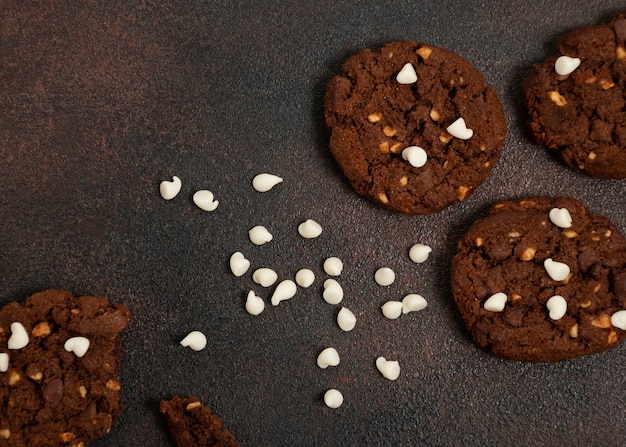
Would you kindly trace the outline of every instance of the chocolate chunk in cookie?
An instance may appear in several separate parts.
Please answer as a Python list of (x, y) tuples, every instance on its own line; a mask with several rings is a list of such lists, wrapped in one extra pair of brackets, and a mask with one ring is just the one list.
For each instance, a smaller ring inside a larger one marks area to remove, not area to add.
[(486, 178), (499, 157), (504, 143), (506, 124), (502, 108), (493, 90), (485, 85), (483, 76), (463, 58), (442, 48), (410, 41), (390, 42), (379, 49), (367, 49), (348, 59), (343, 66), (343, 74), (334, 77), (328, 85), (325, 97), (325, 118), (330, 134), (329, 149), (356, 192), (389, 209), (408, 214), (427, 214), (439, 211), (458, 201), (466, 199)]
[(499, 203), (492, 208), (488, 216), (474, 223), (458, 244), (458, 252), (452, 262), (452, 287), (455, 300), (469, 330), (477, 344), (504, 358), (526, 361), (553, 362), (598, 352), (617, 346), (626, 336), (626, 241), (608, 218), (591, 214), (579, 200), (571, 198), (530, 198), (520, 201)]
[(593, 176), (604, 178), (626, 178), (626, 13), (620, 13), (607, 25), (596, 25), (574, 30), (560, 39), (558, 43), (558, 53), (535, 65), (524, 83), (524, 94), (529, 115), (529, 128), (536, 141), (554, 152), (571, 168), (582, 170)]
[(110, 304), (105, 298), (93, 296), (74, 297), (68, 291), (48, 290), (29, 297), (24, 304), (12, 302), (0, 309), (0, 446), (15, 447), (35, 446), (42, 447), (64, 446), (69, 447), (84, 447), (92, 440), (108, 433), (122, 411), (121, 389), (118, 374), (120, 363), (120, 343), (117, 336), (129, 321), (130, 313), (126, 306)]
[(204, 447), (208, 446), (223, 447), (234, 447), (238, 446), (232, 434), (222, 426), (221, 419), (208, 408), (203, 406), (196, 398), (175, 396), (171, 399), (161, 401), (160, 412), (165, 416), (170, 434), (176, 446), (181, 447)]

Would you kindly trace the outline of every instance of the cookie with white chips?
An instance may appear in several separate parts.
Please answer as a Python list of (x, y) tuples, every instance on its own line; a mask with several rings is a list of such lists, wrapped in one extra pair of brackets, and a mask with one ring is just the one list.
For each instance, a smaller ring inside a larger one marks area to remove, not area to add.
[(524, 83), (524, 94), (529, 116), (529, 128), (536, 141), (550, 150), (570, 167), (600, 178), (626, 178), (626, 12), (616, 14), (610, 24), (602, 24), (576, 29), (559, 39), (557, 53), (534, 66)]
[(324, 111), (330, 135), (329, 149), (357, 193), (386, 208), (406, 214), (427, 214), (436, 212), (466, 198), (485, 180), (498, 159), (504, 144), (506, 122), (502, 108), (494, 90), (487, 86), (481, 73), (459, 55), (441, 48), (407, 40), (387, 43), (379, 49), (367, 49), (349, 58), (343, 66), (343, 73), (331, 79), (326, 89)]
[(626, 336), (626, 240), (607, 217), (591, 214), (579, 200), (572, 198), (552, 198), (538, 197), (495, 204), (487, 216), (475, 222), (458, 244), (458, 251), (452, 261), (451, 281), (454, 298), (469, 331), (477, 344), (497, 355), (512, 360), (544, 362), (554, 362), (599, 352), (617, 346)]

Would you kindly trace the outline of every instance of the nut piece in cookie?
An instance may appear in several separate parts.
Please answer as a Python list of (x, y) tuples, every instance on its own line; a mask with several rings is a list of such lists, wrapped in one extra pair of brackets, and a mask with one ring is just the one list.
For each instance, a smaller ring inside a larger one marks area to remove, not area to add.
[(615, 347), (626, 338), (626, 331), (620, 321), (626, 307), (626, 241), (608, 218), (591, 214), (578, 199), (537, 197), (511, 202), (499, 203), (492, 207), (488, 216), (475, 222), (458, 244), (458, 251), (452, 261), (451, 281), (454, 298), (469, 331), (477, 344), (497, 355), (508, 359), (525, 361), (554, 362), (599, 352)]

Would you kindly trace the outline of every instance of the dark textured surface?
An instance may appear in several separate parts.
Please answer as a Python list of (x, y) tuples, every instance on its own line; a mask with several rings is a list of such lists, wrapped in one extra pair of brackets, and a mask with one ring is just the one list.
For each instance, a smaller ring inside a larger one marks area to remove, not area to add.
[[(66, 288), (76, 294), (97, 294), (128, 306), (133, 318), (121, 336), (124, 348), (121, 373), (125, 410), (110, 434), (90, 445), (120, 447), (140, 438), (144, 446), (166, 446), (169, 441), (158, 407), (160, 399), (193, 394), (218, 414), (242, 446), (487, 445), (622, 445), (626, 435), (625, 347), (556, 365), (523, 364), (499, 359), (475, 347), (464, 329), (448, 285), (449, 263), (461, 234), (496, 201), (536, 195), (570, 195), (580, 198), (593, 213), (606, 214), (624, 234), (626, 230), (625, 182), (596, 179), (567, 168), (527, 136), (521, 83), (533, 64), (553, 54), (558, 36), (581, 25), (606, 22), (624, 5), (617, 1), (563, 2), (330, 2), (269, 3), (110, 1), (105, 3), (67, 1), (31, 2), (13, 0), (0, 2), (0, 271), (2, 304), (50, 287)], [(400, 216), (374, 206), (355, 194), (328, 153), (322, 106), (325, 87), (345, 59), (363, 49), (406, 38), (443, 47), (461, 55), (481, 71), (502, 100), (509, 127), (503, 154), (486, 182), (467, 201), (434, 215), (421, 217)], [(268, 265), (286, 277), (307, 266), (319, 274), (315, 285), (255, 318), (244, 312), (243, 300), (252, 283), (249, 275), (236, 279), (228, 270), (228, 257), (239, 249), (257, 266)], [(332, 255), (343, 258), (344, 304), (358, 316), (357, 327), (345, 334), (333, 323), (336, 309), (321, 300), (322, 261)], [(380, 304), (410, 292), (424, 294), (430, 305), (423, 311), (390, 322), (380, 315)], [(284, 176), (285, 182), (262, 196), (249, 186), (253, 175), (265, 171)], [(395, 383), (383, 379), (373, 365), (378, 355), (399, 360), (403, 372)], [(202, 212), (190, 200), (195, 189), (211, 189), (221, 203), (214, 213)], [(193, 328), (207, 333), (208, 347), (200, 353), (181, 348), (177, 342)], [(159, 197), (158, 183), (174, 174), (184, 181), (181, 195), (169, 203)], [(343, 358), (340, 366), (323, 371), (314, 364), (317, 353), (332, 344)], [(247, 230), (255, 224), (265, 224), (275, 236), (270, 244), (256, 248), (247, 239)], [(320, 239), (304, 240), (295, 232), (298, 223), (312, 217), (325, 228)], [(415, 266), (406, 255), (414, 242), (428, 243), (434, 250), (427, 263)], [(339, 410), (326, 409), (320, 397), (329, 386), (341, 389), (346, 400)], [(397, 281), (385, 289), (374, 284), (373, 272), (383, 264), (395, 268)]]

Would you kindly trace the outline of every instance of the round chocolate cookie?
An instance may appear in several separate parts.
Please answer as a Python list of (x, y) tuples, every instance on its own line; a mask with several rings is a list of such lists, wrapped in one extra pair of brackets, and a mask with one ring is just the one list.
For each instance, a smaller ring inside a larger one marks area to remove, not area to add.
[(554, 152), (570, 167), (583, 170), (591, 175), (602, 178), (626, 178), (626, 13), (620, 13), (607, 25), (597, 25), (574, 30), (559, 40), (557, 53), (534, 67), (524, 83), (524, 94), (529, 116), (529, 128), (536, 141)]
[(16, 447), (33, 446), (44, 447), (69, 446), (85, 446), (92, 440), (108, 433), (122, 411), (120, 385), (118, 377), (120, 346), (117, 336), (129, 321), (129, 310), (124, 306), (111, 304), (104, 298), (92, 296), (73, 297), (68, 291), (48, 290), (29, 297), (23, 305), (13, 301), (0, 309), (0, 446)]
[(458, 244), (458, 253), (453, 257), (451, 279), (454, 298), (470, 332), (477, 344), (499, 356), (513, 360), (553, 362), (602, 351), (617, 346), (626, 336), (626, 241), (607, 217), (591, 215), (579, 200), (571, 198), (530, 198), (520, 201), (499, 203), (492, 208), (488, 216), (475, 222)]
[(502, 108), (494, 91), (485, 85), (483, 76), (460, 56), (442, 48), (408, 41), (390, 42), (378, 50), (367, 49), (345, 61), (342, 74), (331, 79), (325, 95), (325, 118), (330, 134), (329, 149), (353, 187), (359, 193), (386, 208), (408, 214), (427, 214), (439, 211), (460, 200), (464, 200), (485, 180), (501, 153), (506, 132), (506, 123)]

